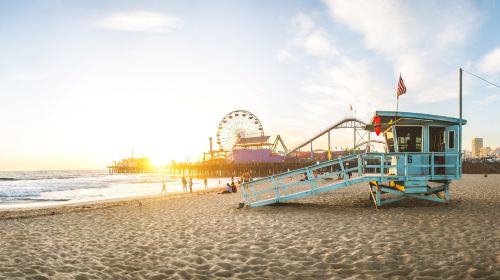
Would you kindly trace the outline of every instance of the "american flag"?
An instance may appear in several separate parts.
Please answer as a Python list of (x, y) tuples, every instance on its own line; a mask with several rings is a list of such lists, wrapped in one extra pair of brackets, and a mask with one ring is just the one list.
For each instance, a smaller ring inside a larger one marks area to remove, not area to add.
[(397, 97), (406, 93), (406, 87), (402, 78), (400, 74), (397, 90)]

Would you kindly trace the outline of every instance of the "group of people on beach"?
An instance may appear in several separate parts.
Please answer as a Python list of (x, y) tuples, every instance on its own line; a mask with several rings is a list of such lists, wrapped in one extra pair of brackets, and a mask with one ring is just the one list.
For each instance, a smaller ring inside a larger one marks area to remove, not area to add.
[[(252, 178), (249, 170), (245, 170), (242, 174), (241, 179), (238, 180), (236, 185), (233, 177), (231, 177), (231, 183), (227, 183), (224, 190), (217, 194), (223, 194), (234, 193), (238, 192), (238, 186), (241, 187), (245, 183), (251, 182)], [(181, 181), (183, 188), (183, 192), (187, 192), (189, 187), (189, 192), (192, 193), (193, 189), (193, 178), (189, 176), (189, 182), (184, 175), (182, 176)], [(166, 181), (162, 181), (162, 189), (161, 194), (167, 194)], [(203, 180), (205, 189), (206, 191), (208, 188), (208, 181), (205, 176)], [(238, 208), (242, 208), (245, 206), (244, 202), (240, 202)], [(221, 182), (219, 179), (219, 186)]]
[[(184, 176), (183, 176), (181, 180), (182, 181), (183, 191), (183, 192), (187, 192), (187, 186), (188, 182)], [(189, 185), (190, 193), (192, 193), (192, 189), (193, 183), (192, 177), (189, 177)]]
[[(226, 184), (225, 189), (221, 192), (219, 194), (235, 193), (238, 192), (238, 186), (244, 183), (249, 182), (253, 179), (252, 178), (249, 171), (245, 170), (242, 174), (241, 179), (238, 180), (236, 185), (233, 177), (231, 177), (231, 182)], [(193, 179), (191, 176), (187, 180), (185, 176), (182, 176), (181, 181), (183, 189), (183, 192), (188, 192), (188, 186), (189, 188), (189, 192), (192, 193), (193, 191)], [(167, 194), (166, 181), (162, 181), (162, 189), (161, 194)], [(203, 180), (204, 182), (204, 187), (206, 191), (208, 188), (208, 181), (205, 176)], [(219, 184), (221, 183), (219, 179)]]
[[(188, 192), (188, 185), (189, 187), (189, 192), (192, 193), (193, 189), (193, 178), (191, 177), (190, 176), (188, 181), (184, 175), (181, 180), (181, 181), (183, 188), (183, 192)], [(161, 194), (167, 194), (166, 183), (165, 181), (162, 181), (162, 189)], [(207, 190), (208, 188), (208, 181), (206, 177), (205, 176), (203, 180), (204, 182), (204, 189)]]
[[(193, 189), (193, 178), (191, 177), (189, 177), (189, 181), (190, 182), (188, 182), (184, 176), (183, 176), (181, 180), (182, 182), (183, 188), (183, 192), (187, 192), (187, 188), (188, 184), (189, 183), (189, 188), (189, 192), (192, 193)], [(203, 180), (204, 182), (204, 189), (207, 190), (208, 188), (208, 182), (206, 177), (205, 176)]]
[(237, 192), (237, 187), (234, 181), (234, 177), (231, 177), (231, 183), (226, 183), (226, 186), (224, 190), (220, 193), (219, 194), (233, 193)]
[[(231, 183), (227, 183), (226, 186), (225, 190), (224, 190), (219, 194), (233, 193), (237, 192), (237, 187), (234, 180), (234, 177), (231, 177)], [(252, 179), (249, 171), (247, 170), (245, 170), (242, 175), (240, 180), (237, 182), (240, 187), (243, 183), (250, 182)]]

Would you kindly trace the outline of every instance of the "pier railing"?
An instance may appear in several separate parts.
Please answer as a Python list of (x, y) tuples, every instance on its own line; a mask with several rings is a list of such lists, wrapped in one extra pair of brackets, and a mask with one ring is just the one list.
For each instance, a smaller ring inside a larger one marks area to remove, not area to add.
[(257, 206), (290, 200), (313, 195), (358, 183), (370, 181), (376, 181), (380, 183), (391, 181), (440, 181), (457, 179), (461, 178), (461, 155), (456, 153), (447, 153), (432, 152), (428, 153), (366, 153), (348, 156), (328, 161), (246, 183), (242, 185), (242, 194), (246, 205)]

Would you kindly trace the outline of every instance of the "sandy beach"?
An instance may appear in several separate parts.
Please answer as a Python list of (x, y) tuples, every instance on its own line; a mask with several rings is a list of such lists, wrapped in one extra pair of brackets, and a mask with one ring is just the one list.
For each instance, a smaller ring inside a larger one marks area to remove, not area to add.
[(316, 197), (278, 205), (255, 208), (236, 209), (241, 193), (220, 195), (213, 191), (195, 194), (144, 198), (31, 210), (0, 212), (0, 279), (151, 279), (212, 279), (217, 278), (266, 279), (398, 279), (403, 278), (426, 279), (462, 279), (469, 278), (500, 279), (500, 175), (464, 175), (464, 179), (452, 184), (450, 205), (444, 205), (421, 201), (405, 201), (377, 210), (372, 208), (366, 185), (353, 186)]

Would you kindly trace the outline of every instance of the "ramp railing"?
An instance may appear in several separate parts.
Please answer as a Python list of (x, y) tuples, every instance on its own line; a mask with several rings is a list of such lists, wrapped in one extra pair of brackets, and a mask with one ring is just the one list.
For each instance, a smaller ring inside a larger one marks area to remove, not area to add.
[(389, 181), (423, 181), (459, 179), (461, 175), (461, 155), (456, 153), (434, 153), (365, 153), (343, 157), (303, 168), (271, 176), (243, 184), (241, 189), (245, 204), (253, 207), (316, 195), (320, 193), (363, 182), (374, 181), (381, 183)]

